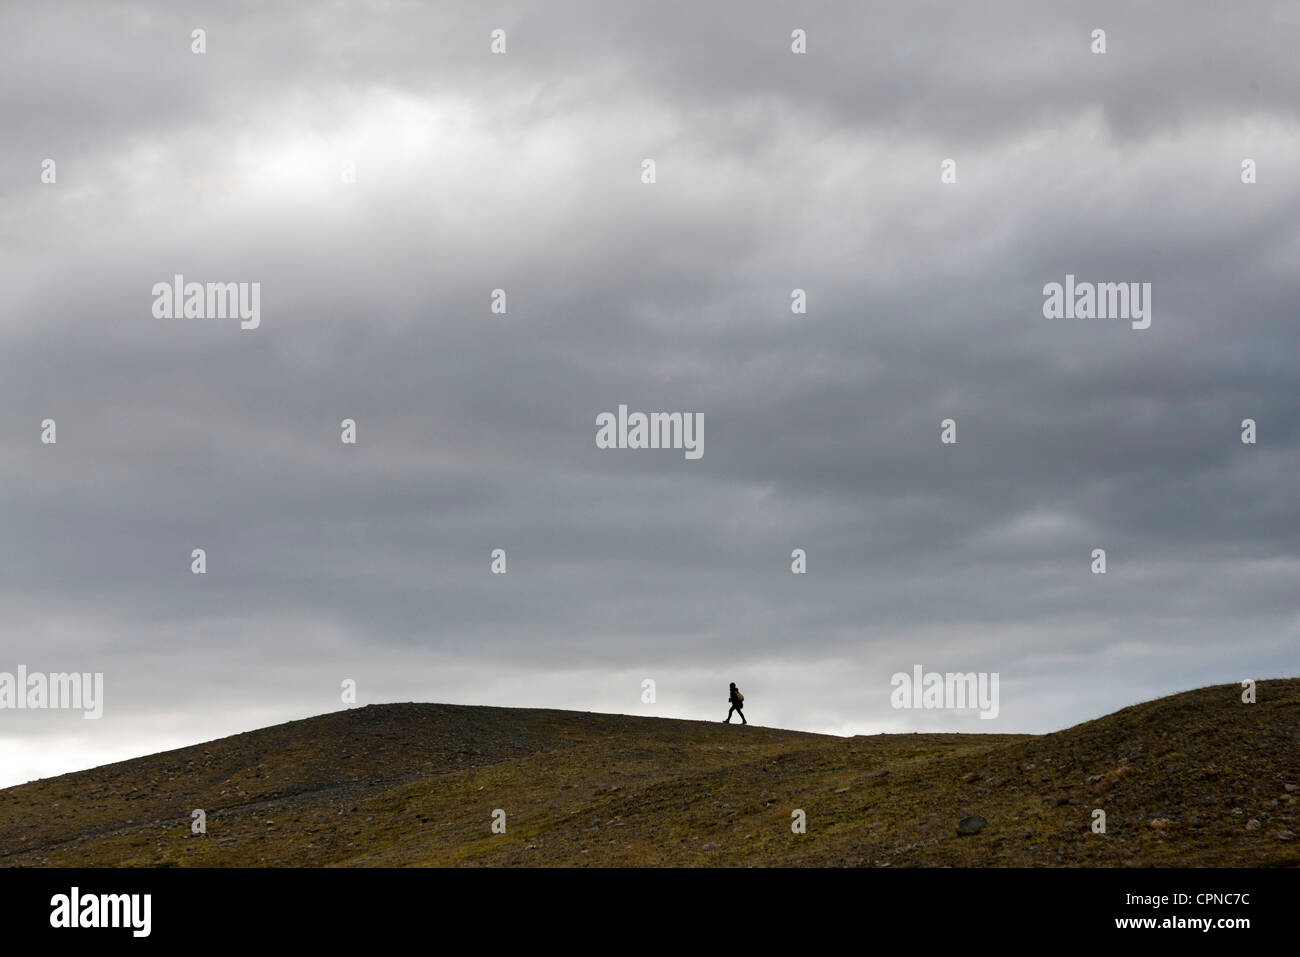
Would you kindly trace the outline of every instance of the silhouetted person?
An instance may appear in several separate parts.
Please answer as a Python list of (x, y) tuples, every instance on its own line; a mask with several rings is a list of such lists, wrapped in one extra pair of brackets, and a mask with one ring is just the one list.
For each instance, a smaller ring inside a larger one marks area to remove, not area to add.
[(729, 700), (730, 707), (724, 723), (730, 723), (733, 712), (738, 713), (742, 719), (742, 723), (747, 724), (746, 720), (743, 713), (743, 705), (744, 697), (734, 683), (730, 683)]

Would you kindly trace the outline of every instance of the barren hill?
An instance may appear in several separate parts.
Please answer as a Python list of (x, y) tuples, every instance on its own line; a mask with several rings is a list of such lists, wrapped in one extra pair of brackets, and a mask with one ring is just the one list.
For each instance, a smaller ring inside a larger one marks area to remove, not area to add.
[[(1296, 807), (1300, 782), (1300, 678), (1260, 682), (1257, 704), (1242, 705), (1236, 684), (1179, 693), (1048, 735), (902, 734), (845, 738), (718, 723), (561, 711), (421, 704), (389, 704), (333, 713), (0, 791), (0, 864), (11, 866), (443, 865), (1298, 866)], [(976, 815), (987, 822), (977, 834), (958, 836), (957, 822)], [(205, 810), (207, 834), (191, 835), (192, 810)], [(1106, 812), (1106, 834), (1091, 831), (1094, 808)], [(790, 830), (795, 809), (806, 812), (807, 833)], [(495, 810), (505, 811), (506, 833), (491, 832)]]

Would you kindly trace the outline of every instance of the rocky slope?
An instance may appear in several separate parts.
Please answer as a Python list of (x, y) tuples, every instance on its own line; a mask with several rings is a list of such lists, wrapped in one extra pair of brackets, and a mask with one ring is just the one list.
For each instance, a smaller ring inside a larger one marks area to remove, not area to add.
[[(907, 734), (841, 738), (757, 727), (577, 712), (422, 704), (381, 705), (334, 713), (0, 791), (0, 864), (7, 866), (643, 865), (1064, 866), (1298, 866), (1296, 806), (1300, 781), (1300, 678), (1260, 682), (1257, 704), (1243, 705), (1236, 684), (1211, 687), (1163, 698), (1049, 735)], [(191, 834), (192, 810), (205, 810), (207, 834)], [(1091, 831), (1094, 808), (1106, 812), (1106, 834)], [(791, 833), (795, 810), (806, 815), (806, 834)], [(505, 833), (492, 833), (493, 814), (505, 812)]]

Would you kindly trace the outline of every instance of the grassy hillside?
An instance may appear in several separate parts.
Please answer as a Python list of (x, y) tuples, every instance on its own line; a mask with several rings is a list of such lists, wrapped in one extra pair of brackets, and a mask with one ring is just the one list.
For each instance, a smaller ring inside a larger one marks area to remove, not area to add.
[[(669, 865), (1036, 866), (1300, 866), (1296, 803), (1300, 793), (1300, 679), (1261, 682), (1258, 704), (1242, 705), (1235, 684), (1177, 694), (1049, 735), (906, 734), (842, 738), (738, 725), (576, 712), (396, 703), (338, 712), (0, 791), (0, 865), (187, 866), (268, 865)], [(958, 821), (977, 814), (988, 823), (976, 835), (958, 836)], [(190, 811), (207, 812), (207, 835), (190, 834)], [(1089, 827), (1094, 807), (1106, 811), (1107, 834), (1093, 834)], [(791, 833), (792, 810), (806, 811), (807, 834)], [(506, 834), (491, 833), (492, 812), (506, 811)]]

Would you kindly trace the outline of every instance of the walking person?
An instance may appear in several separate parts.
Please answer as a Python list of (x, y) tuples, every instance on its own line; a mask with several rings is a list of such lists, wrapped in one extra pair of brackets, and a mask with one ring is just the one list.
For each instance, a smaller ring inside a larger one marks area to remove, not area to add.
[(743, 713), (743, 708), (744, 696), (739, 691), (735, 683), (730, 683), (729, 698), (730, 709), (724, 723), (730, 723), (732, 714), (734, 712), (740, 715), (743, 725), (748, 723)]

